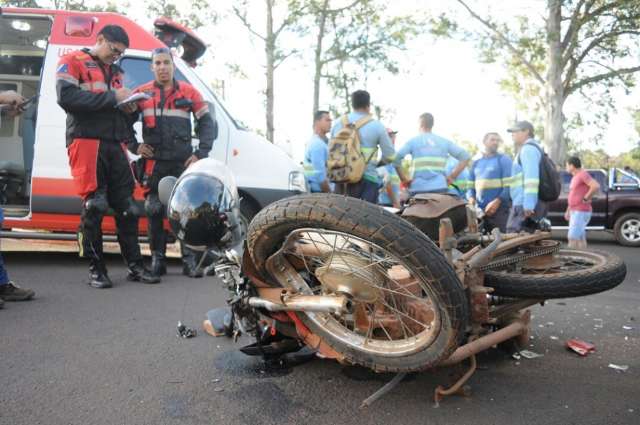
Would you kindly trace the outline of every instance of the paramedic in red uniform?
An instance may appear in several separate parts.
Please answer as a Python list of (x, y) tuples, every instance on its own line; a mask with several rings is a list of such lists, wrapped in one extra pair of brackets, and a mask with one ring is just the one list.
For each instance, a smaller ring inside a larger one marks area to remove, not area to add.
[[(139, 87), (134, 91), (149, 94), (151, 99), (139, 101), (138, 106), (143, 118), (143, 143), (139, 144), (135, 139), (131, 139), (129, 146), (130, 151), (141, 156), (139, 178), (145, 193), (145, 210), (148, 220), (148, 232), (152, 257), (151, 273), (156, 277), (166, 273), (165, 257), (166, 247), (166, 233), (163, 228), (164, 210), (158, 197), (158, 183), (165, 176), (180, 176), (189, 165), (208, 156), (217, 132), (215, 123), (208, 105), (197, 90), (191, 85), (183, 81), (174, 80), (175, 68), (171, 51), (167, 48), (159, 48), (152, 51), (151, 68), (154, 75), (154, 80)], [(182, 246), (183, 274), (192, 277), (202, 277), (202, 272), (198, 267), (198, 258), (192, 250)], [(197, 149), (192, 148), (192, 137), (191, 114), (195, 116), (195, 128), (199, 143)]]
[(117, 107), (118, 103), (128, 98), (132, 92), (123, 87), (123, 72), (114, 62), (121, 56), (129, 45), (129, 38), (122, 27), (108, 24), (98, 34), (96, 43), (93, 48), (74, 51), (62, 57), (57, 68), (57, 93), (58, 103), (67, 113), (67, 148), (71, 170), (76, 190), (83, 200), (80, 229), (78, 235), (81, 257), (90, 259), (90, 278), (88, 283), (95, 288), (107, 288), (112, 286), (103, 258), (102, 221), (110, 206), (114, 210), (119, 245), (128, 270), (127, 280), (155, 283), (160, 281), (145, 269), (138, 242), (138, 210), (133, 199), (134, 181), (126, 151), (126, 143), (134, 137), (132, 125), (137, 116), (135, 103)]

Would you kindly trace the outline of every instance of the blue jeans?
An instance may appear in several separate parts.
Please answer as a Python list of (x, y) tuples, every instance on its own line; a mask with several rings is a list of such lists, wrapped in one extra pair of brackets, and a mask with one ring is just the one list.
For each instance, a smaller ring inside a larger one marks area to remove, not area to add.
[(570, 211), (570, 215), (568, 235), (568, 240), (581, 240), (586, 241), (586, 228), (591, 218), (592, 212), (590, 211)]

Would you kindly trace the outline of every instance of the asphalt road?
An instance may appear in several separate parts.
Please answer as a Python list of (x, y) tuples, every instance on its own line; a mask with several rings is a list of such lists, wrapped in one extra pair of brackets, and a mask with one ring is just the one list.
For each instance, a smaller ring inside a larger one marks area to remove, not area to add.
[[(357, 409), (362, 400), (379, 388), (389, 377), (343, 366), (323, 359), (280, 370), (266, 369), (259, 360), (243, 356), (236, 349), (242, 344), (200, 333), (196, 338), (185, 340), (175, 337), (178, 319), (199, 329), (207, 309), (224, 304), (225, 293), (213, 279), (188, 279), (180, 275), (179, 262), (172, 261), (168, 275), (160, 285), (150, 286), (124, 281), (125, 269), (117, 256), (109, 257), (110, 273), (117, 286), (109, 290), (95, 290), (82, 283), (86, 276), (86, 265), (70, 253), (3, 253), (12, 278), (37, 292), (37, 298), (29, 303), (6, 303), (0, 315), (0, 424), (293, 424), (582, 424), (639, 424), (640, 418), (640, 269), (638, 250), (620, 247), (604, 235), (591, 247), (612, 251), (624, 258), (630, 271), (624, 284), (609, 292), (577, 299), (555, 300), (534, 309), (530, 350), (544, 357), (514, 360), (507, 353), (495, 349), (479, 357), (480, 370), (470, 379), (471, 396), (448, 398), (435, 408), (432, 394), (437, 385), (449, 383), (453, 368), (413, 376), (367, 410)], [(597, 351), (584, 359), (566, 350), (563, 343), (573, 336), (596, 344)], [(623, 372), (609, 368), (609, 363), (629, 367)]]

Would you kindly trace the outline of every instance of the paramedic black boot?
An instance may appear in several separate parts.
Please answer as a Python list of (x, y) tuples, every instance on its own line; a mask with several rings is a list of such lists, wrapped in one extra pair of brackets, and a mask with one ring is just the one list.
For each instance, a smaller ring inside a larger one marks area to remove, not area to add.
[(165, 256), (162, 252), (154, 251), (152, 254), (151, 269), (150, 271), (152, 275), (157, 276), (161, 276), (166, 274), (167, 272), (165, 260)]
[(111, 288), (113, 285), (110, 279), (107, 274), (106, 268), (102, 262), (92, 261), (90, 265), (89, 270), (90, 274), (88, 284), (93, 287), (98, 289), (102, 289)]
[(160, 282), (160, 277), (152, 274), (149, 270), (145, 268), (142, 262), (136, 262), (128, 264), (128, 271), (127, 280), (132, 281), (139, 281), (146, 284), (154, 284)]

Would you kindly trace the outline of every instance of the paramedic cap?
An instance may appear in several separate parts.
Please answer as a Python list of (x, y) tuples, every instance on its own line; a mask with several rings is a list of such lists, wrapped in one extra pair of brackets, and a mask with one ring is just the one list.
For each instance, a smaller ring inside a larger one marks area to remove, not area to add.
[(510, 128), (506, 130), (511, 133), (519, 131), (523, 131), (527, 130), (532, 136), (534, 133), (534, 128), (533, 126), (530, 122), (526, 121), (519, 121), (514, 124), (514, 125), (510, 127)]

